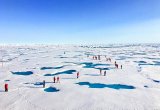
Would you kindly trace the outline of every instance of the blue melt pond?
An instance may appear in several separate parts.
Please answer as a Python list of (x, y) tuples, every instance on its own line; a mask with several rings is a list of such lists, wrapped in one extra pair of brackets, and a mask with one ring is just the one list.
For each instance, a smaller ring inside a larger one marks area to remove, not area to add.
[(88, 88), (107, 88), (105, 87), (115, 89), (117, 90), (122, 89), (135, 89), (135, 87), (133, 86), (128, 85), (116, 84), (103, 84), (97, 83), (83, 82), (78, 82), (80, 83), (75, 83), (81, 85), (86, 85), (90, 87)]
[(76, 72), (76, 70), (66, 70), (68, 71), (58, 72), (54, 74), (46, 74), (43, 76), (53, 76), (63, 74), (74, 74), (72, 73)]
[(55, 88), (55, 87), (50, 87), (43, 90), (46, 92), (58, 92), (60, 90)]
[(154, 60), (160, 60), (160, 58), (155, 58), (145, 57), (143, 58)]
[(110, 70), (110, 68), (96, 68), (94, 69), (105, 70)]
[(152, 79), (154, 80), (151, 80), (157, 83), (160, 83), (160, 81), (156, 80)]
[(139, 64), (139, 66), (141, 65), (144, 66), (142, 65), (147, 66), (160, 66), (160, 63), (156, 63), (152, 64), (150, 63), (146, 63), (148, 64)]
[(69, 58), (67, 57), (59, 57), (62, 58)]
[(152, 61), (156, 64), (153, 65), (160, 65), (160, 61)]
[(146, 85), (143, 87), (148, 88), (148, 86)]
[(21, 75), (25, 75), (25, 76), (33, 74), (33, 72), (31, 71), (26, 71), (24, 72), (11, 72), (12, 74)]
[[(90, 62), (83, 62), (85, 63), (81, 63), (79, 64), (83, 64), (86, 65), (82, 67), (84, 68), (96, 68), (96, 66), (110, 66), (110, 64), (94, 64)], [(108, 70), (107, 68), (106, 70)]]
[(138, 63), (146, 63), (148, 62), (142, 61), (135, 61)]
[(34, 84), (34, 85), (39, 86), (39, 85), (43, 85), (43, 82), (37, 82), (35, 83)]
[(42, 67), (41, 70), (54, 69), (60, 69), (64, 67), (65, 66), (61, 66), (59, 67)]
[(52, 67), (42, 67), (41, 70), (51, 69), (55, 69)]
[(43, 76), (55, 76), (52, 74), (46, 74)]

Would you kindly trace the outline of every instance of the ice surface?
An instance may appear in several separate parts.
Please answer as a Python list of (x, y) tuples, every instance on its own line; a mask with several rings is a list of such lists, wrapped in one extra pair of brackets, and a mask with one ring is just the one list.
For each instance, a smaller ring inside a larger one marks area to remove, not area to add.
[[(127, 45), (120, 44), (115, 45), (80, 45), (82, 46), (74, 45), (36, 45), (12, 46), (8, 45), (4, 46), (0, 46), (0, 110), (160, 110), (160, 44), (125, 44)], [(101, 60), (94, 60), (92, 55), (101, 55)], [(7, 83), (9, 88), (8, 92), (4, 92), (4, 84)], [(115, 68), (115, 60), (119, 66), (122, 64), (123, 68)], [(54, 78), (60, 77), (60, 82), (54, 82)], [(45, 80), (45, 88), (43, 88), (43, 80)], [(105, 58), (111, 58), (111, 62)], [(79, 72), (79, 78), (77, 78), (77, 72)], [(104, 76), (104, 71), (106, 71), (106, 76)], [(100, 68), (102, 72), (100, 75)]]

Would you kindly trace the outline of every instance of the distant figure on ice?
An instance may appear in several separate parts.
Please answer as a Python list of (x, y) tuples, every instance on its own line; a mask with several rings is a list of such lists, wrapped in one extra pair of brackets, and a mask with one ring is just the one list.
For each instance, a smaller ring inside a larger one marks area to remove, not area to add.
[(60, 83), (60, 79), (58, 75), (57, 79), (57, 83)]
[(104, 76), (106, 76), (106, 71), (104, 71)]
[(5, 88), (5, 92), (8, 92), (8, 84), (6, 82), (4, 86)]
[(106, 58), (106, 62), (107, 61), (110, 59)]
[(111, 62), (111, 58), (107, 59)]
[(122, 66), (121, 64), (121, 68), (122, 70)]
[(95, 60), (97, 60), (97, 56), (95, 56)]
[(43, 88), (45, 88), (45, 80), (43, 80)]
[(115, 64), (115, 66), (118, 70), (118, 64)]
[(54, 75), (53, 82), (54, 84), (56, 81), (56, 79)]
[(101, 59), (99, 54), (98, 56), (98, 60), (100, 60)]
[(93, 56), (93, 61), (95, 58), (95, 56)]
[(102, 69), (100, 69), (100, 75), (102, 75)]
[(115, 60), (115, 64), (118, 64), (116, 62)]
[(77, 78), (79, 78), (79, 72), (77, 72)]

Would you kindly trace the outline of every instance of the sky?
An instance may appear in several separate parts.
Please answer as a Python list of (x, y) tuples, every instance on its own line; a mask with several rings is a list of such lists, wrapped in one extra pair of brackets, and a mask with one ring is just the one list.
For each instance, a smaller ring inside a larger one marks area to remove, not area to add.
[(100, 44), (123, 43), (160, 43), (160, 0), (0, 0), (0, 44), (9, 43), (22, 43), (28, 44), (32, 43), (41, 44)]

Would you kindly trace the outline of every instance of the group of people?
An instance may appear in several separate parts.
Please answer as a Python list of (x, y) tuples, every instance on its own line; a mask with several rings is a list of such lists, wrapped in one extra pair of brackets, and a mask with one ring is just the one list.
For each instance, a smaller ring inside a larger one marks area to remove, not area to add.
[[(54, 75), (53, 79), (53, 83), (60, 83), (60, 77), (58, 75), (57, 79)], [(45, 88), (45, 85), (46, 83), (44, 79), (42, 84), (43, 86), (43, 88)]]
[[(57, 77), (54, 76), (53, 79), (53, 83), (60, 83), (60, 77), (59, 76)], [(6, 82), (4, 86), (5, 92), (8, 92), (8, 84)], [(43, 87), (44, 88), (45, 88), (46, 82), (44, 79), (42, 83)], [(78, 71), (76, 75), (77, 79), (79, 78), (79, 74), (80, 74)]]
[[(101, 55), (94, 55), (93, 58), (93, 60), (101, 60)], [(106, 60), (106, 61), (110, 61), (111, 63), (111, 58), (107, 58), (107, 56), (105, 56)]]
[[(60, 83), (60, 77), (59, 76), (57, 77), (54, 76), (53, 79), (53, 83)], [(43, 86), (43, 88), (45, 88), (45, 85), (46, 83), (44, 79), (42, 84)], [(78, 79), (80, 74), (81, 73), (77, 72), (76, 77)]]
[(111, 58), (106, 58), (106, 61), (110, 61), (111, 63)]
[[(53, 83), (60, 83), (60, 77), (58, 76), (57, 77), (54, 76), (53, 78)], [(93, 56), (93, 60), (100, 60), (101, 59), (101, 56), (100, 55), (97, 55), (97, 56)], [(5, 83), (4, 88), (5, 88), (5, 92), (8, 92), (8, 84), (7, 83)], [(102, 71), (102, 69), (100, 69), (100, 75), (102, 75), (103, 74), (104, 76), (106, 76), (106, 70), (104, 72)], [(42, 84), (44, 89), (45, 88), (45, 85), (46, 83), (44, 79)], [(111, 62), (111, 58), (108, 58), (105, 55), (106, 61), (110, 61)], [(79, 77), (80, 74), (78, 71), (76, 75), (77, 80)], [(117, 64), (117, 62), (115, 61), (115, 66), (118, 69), (118, 67), (119, 65)], [(122, 69), (122, 65), (121, 65), (121, 69)], [(103, 73), (102, 73), (103, 72)]]
[[(98, 56), (93, 56), (93, 60), (101, 60), (101, 55), (96, 55)], [(107, 61), (111, 62), (111, 58), (107, 58), (106, 54), (105, 56), (106, 60)], [(115, 66), (118, 70), (118, 66), (119, 66), (116, 62), (115, 60)], [(121, 64), (121, 68), (122, 70), (122, 66)]]
[[(101, 58), (101, 56), (99, 55), (95, 56), (93, 56), (93, 60), (100, 60)], [(106, 54), (105, 56), (106, 60), (107, 61), (111, 62), (111, 58), (107, 58)], [(115, 60), (115, 66), (118, 70), (119, 66)], [(100, 75), (102, 75), (102, 69), (100, 69)], [(103, 75), (106, 76), (106, 71), (105, 72), (104, 70)], [(122, 70), (122, 65), (120, 67)]]
[(57, 79), (54, 75), (53, 79), (53, 83), (57, 83), (55, 82), (60, 83), (60, 77), (58, 75)]
[(95, 56), (93, 56), (93, 60), (101, 60), (101, 56), (99, 55)]
[[(115, 60), (115, 67), (118, 69), (119, 66)], [(122, 70), (122, 66), (121, 64), (121, 68)]]

